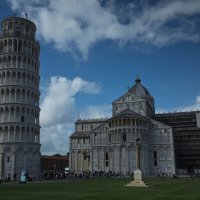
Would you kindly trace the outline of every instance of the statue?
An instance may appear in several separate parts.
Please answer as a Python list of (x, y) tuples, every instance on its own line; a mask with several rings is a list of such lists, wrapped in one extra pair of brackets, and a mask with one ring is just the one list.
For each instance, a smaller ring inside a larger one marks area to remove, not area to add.
[(129, 183), (126, 185), (124, 186), (137, 187), (147, 187), (147, 185), (143, 182), (142, 178), (141, 163), (141, 143), (140, 138), (137, 138), (136, 141), (136, 170), (134, 172), (134, 180)]

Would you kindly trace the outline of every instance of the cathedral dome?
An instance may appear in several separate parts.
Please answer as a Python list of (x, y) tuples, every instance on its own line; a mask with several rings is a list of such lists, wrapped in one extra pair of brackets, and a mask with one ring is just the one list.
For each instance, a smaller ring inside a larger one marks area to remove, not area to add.
[(134, 85), (130, 88), (128, 92), (132, 94), (135, 94), (137, 96), (144, 97), (151, 96), (151, 95), (147, 89), (141, 84), (141, 79), (137, 76), (136, 80), (135, 81), (135, 85)]

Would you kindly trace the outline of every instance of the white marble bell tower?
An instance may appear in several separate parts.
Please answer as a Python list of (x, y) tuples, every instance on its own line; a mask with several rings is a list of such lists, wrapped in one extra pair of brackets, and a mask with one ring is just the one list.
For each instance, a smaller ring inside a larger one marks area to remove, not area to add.
[(39, 98), (40, 94), (39, 89), (39, 82), (40, 78), (39, 73), (39, 58), (40, 48), (39, 44), (35, 39), (36, 26), (33, 22), (25, 18), (19, 17), (10, 17), (4, 19), (1, 23), (0, 48), (0, 177), (3, 179), (9, 176), (12, 179), (19, 179), (22, 170), (26, 171), (32, 179), (38, 179), (40, 175), (40, 134), (39, 115), (40, 111), (39, 104)]

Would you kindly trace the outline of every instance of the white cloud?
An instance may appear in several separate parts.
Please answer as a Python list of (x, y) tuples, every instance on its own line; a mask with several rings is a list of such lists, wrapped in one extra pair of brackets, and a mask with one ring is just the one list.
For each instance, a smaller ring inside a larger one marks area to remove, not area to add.
[(171, 112), (178, 112), (182, 111), (180, 112), (189, 111), (193, 111), (200, 110), (200, 96), (197, 96), (195, 102), (193, 102), (193, 103), (189, 105), (185, 105), (175, 108), (170, 109), (160, 108), (156, 109), (156, 113), (162, 113), (166, 112), (164, 113)]
[[(45, 95), (42, 99), (41, 106), (40, 105), (41, 110), (40, 117), (41, 131), (41, 135), (42, 153), (49, 153), (55, 152), (66, 153), (68, 150), (68, 139), (73, 130), (77, 112), (75, 104), (75, 98), (76, 94), (80, 92), (97, 94), (96, 93), (100, 92), (100, 87), (93, 82), (89, 82), (79, 77), (77, 77), (72, 80), (68, 79), (65, 77), (51, 77), (50, 82), (46, 89)], [(43, 87), (43, 91), (45, 90)]]
[(47, 90), (47, 93), (41, 104), (41, 125), (48, 125), (53, 123), (62, 122), (69, 120), (70, 122), (72, 115), (69, 113), (73, 113), (74, 105), (75, 101), (74, 97), (78, 92), (82, 91), (88, 93), (97, 93), (100, 91), (100, 87), (98, 86), (93, 82), (88, 82), (84, 80), (79, 77), (77, 77), (72, 80), (70, 80), (64, 77), (51, 77), (51, 81), (49, 86)]
[(58, 153), (62, 154), (66, 154), (68, 151), (69, 140), (69, 136), (72, 134), (74, 127), (73, 128), (73, 123), (70, 123), (70, 124), (66, 122), (67, 123), (58, 124), (54, 124), (47, 126), (42, 126), (41, 129), (41, 137), (40, 135), (41, 141), (41, 150), (42, 154), (48, 155), (52, 155)]
[(198, 96), (197, 95), (196, 100), (193, 104), (184, 106), (182, 106), (176, 110), (187, 111), (193, 111), (200, 110), (200, 96)]
[(94, 106), (90, 105), (91, 106), (86, 106), (86, 108), (80, 113), (79, 117), (82, 119), (86, 119), (90, 118), (88, 119), (96, 118), (94, 119), (99, 118), (106, 118), (111, 117), (112, 113), (111, 105), (110, 104), (108, 105), (98, 105)]
[(196, 42), (200, 40), (200, 35), (198, 29), (198, 21), (189, 17), (194, 17), (195, 14), (200, 14), (200, 0), (184, 0), (162, 1), (156, 4), (152, 5), (145, 3), (139, 3), (138, 5), (133, 3), (127, 4), (119, 8), (117, 1), (110, 1), (104, 6), (97, 0), (47, 0), (43, 1), (35, 0), (7, 0), (11, 5), (12, 11), (24, 12), (24, 11), (28, 12), (30, 17), (36, 22), (39, 31), (39, 35), (46, 43), (51, 43), (58, 49), (62, 51), (68, 51), (74, 53), (81, 53), (83, 58), (87, 58), (89, 50), (94, 46), (96, 42), (106, 39), (114, 40), (119, 42), (120, 45), (122, 41), (125, 43), (132, 42), (136, 44), (140, 43), (154, 45), (160, 47), (179, 41), (186, 40)]

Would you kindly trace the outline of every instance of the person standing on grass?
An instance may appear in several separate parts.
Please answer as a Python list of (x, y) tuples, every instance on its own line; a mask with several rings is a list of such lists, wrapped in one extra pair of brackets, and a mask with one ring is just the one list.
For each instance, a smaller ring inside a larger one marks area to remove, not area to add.
[(8, 175), (8, 182), (10, 182), (11, 178), (10, 173)]

